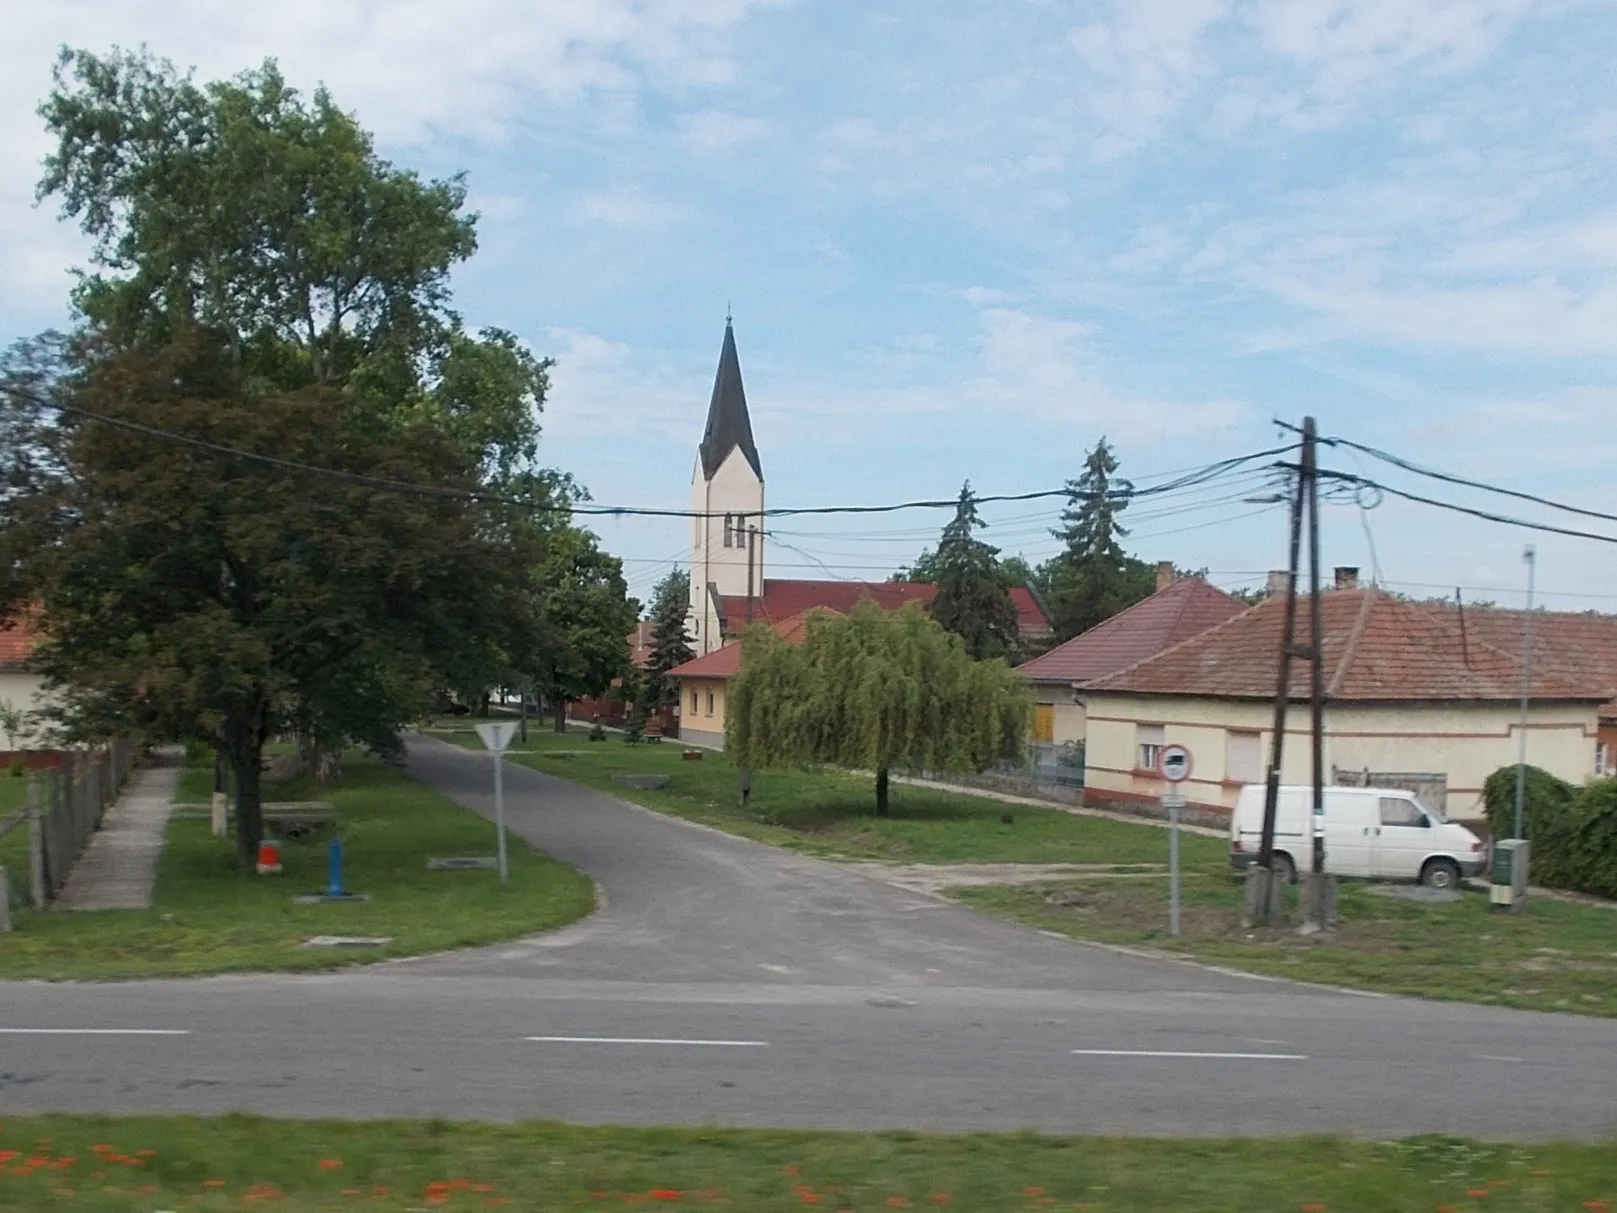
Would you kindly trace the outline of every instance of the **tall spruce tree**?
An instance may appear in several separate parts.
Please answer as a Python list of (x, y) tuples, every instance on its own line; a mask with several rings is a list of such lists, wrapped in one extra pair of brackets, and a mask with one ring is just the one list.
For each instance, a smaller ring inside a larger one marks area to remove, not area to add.
[(1005, 656), (1015, 650), (1018, 634), (1018, 615), (1007, 589), (997, 557), (999, 550), (976, 538), (973, 532), (983, 526), (969, 481), (962, 486), (955, 517), (944, 528), (935, 557), (937, 593), (931, 605), (932, 616), (946, 629), (961, 637), (969, 656), (977, 660)]
[(1129, 534), (1118, 518), (1127, 509), (1134, 486), (1115, 475), (1120, 465), (1104, 436), (1087, 455), (1082, 476), (1067, 482), (1068, 505), (1061, 515), (1062, 526), (1051, 532), (1066, 545), (1042, 570), (1057, 636), (1065, 640), (1085, 631), (1150, 594), (1155, 583), (1151, 566), (1126, 554), (1120, 541)]
[(980, 772), (997, 761), (1022, 755), (1031, 725), (1032, 706), (1025, 682), (1001, 660), (973, 661), (962, 642), (913, 603), (891, 614), (866, 599), (845, 616), (818, 612), (810, 615), (801, 645), (791, 644), (766, 625), (757, 625), (746, 633), (741, 671), (729, 687), (726, 707), (727, 752), (744, 768), (797, 767), (824, 764), (875, 772), (876, 815), (889, 816), (890, 773), (895, 769), (916, 772)]
[(653, 624), (651, 654), (647, 670), (645, 707), (652, 712), (678, 703), (678, 684), (667, 678), (668, 671), (692, 659), (695, 654), (690, 644), (687, 629), (690, 595), (689, 572), (676, 568), (654, 586), (649, 618)]

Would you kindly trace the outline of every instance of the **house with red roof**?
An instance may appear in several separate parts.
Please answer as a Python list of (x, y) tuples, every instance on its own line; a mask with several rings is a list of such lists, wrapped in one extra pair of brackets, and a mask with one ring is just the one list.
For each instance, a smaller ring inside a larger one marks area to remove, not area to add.
[[(43, 677), (33, 669), (31, 659), (39, 640), (26, 616), (0, 622), (0, 708), (16, 708), (27, 714), (35, 713), (43, 704)], [(26, 726), (15, 736), (0, 735), (0, 747), (7, 750), (27, 748), (37, 743), (36, 729)]]
[[(670, 671), (669, 677), (678, 680), (680, 688), (680, 737), (682, 741), (720, 750), (725, 746), (726, 693), (730, 679), (740, 672), (743, 642), (737, 638)], [(803, 612), (771, 625), (775, 632), (790, 643), (802, 643), (810, 612)]]
[(1082, 690), (1089, 683), (1116, 673), (1235, 616), (1246, 608), (1242, 603), (1199, 577), (1176, 578), (1173, 563), (1164, 561), (1157, 566), (1156, 592), (1085, 632), (1017, 668), (1033, 684), (1035, 701), (1034, 742), (1063, 744), (1085, 741), (1086, 721)]
[[(1520, 613), (1456, 607), (1453, 603), (1407, 601), (1344, 576), (1321, 595), (1326, 711), (1325, 763), (1327, 783), (1349, 782), (1361, 772), (1392, 773), (1443, 788), (1436, 807), (1463, 821), (1482, 817), (1482, 783), (1491, 772), (1517, 761), (1525, 674)], [(1193, 770), (1185, 789), (1192, 804), (1227, 811), (1243, 784), (1262, 782), (1270, 755), (1285, 598), (1276, 595), (1171, 647), (1082, 686), (1087, 720), (1085, 799), (1091, 802), (1157, 800), (1164, 788), (1155, 768), (1163, 745), (1182, 744), (1192, 752)], [(1617, 617), (1552, 623), (1541, 629), (1537, 612), (1527, 722), (1528, 762), (1579, 784), (1599, 773), (1601, 716), (1617, 695)], [(1311, 780), (1309, 733), (1310, 665), (1294, 660), (1281, 777), (1285, 784)], [(1299, 621), (1309, 619), (1307, 595), (1299, 600)], [(1590, 662), (1586, 654), (1609, 647), (1609, 656)]]

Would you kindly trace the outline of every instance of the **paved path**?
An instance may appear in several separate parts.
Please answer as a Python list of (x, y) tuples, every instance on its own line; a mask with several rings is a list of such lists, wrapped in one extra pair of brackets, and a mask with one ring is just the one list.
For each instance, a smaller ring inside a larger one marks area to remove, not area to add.
[(94, 834), (57, 897), (54, 908), (83, 911), (150, 908), (166, 828), (183, 765), (183, 754), (179, 749), (165, 748), (155, 751), (151, 763), (136, 770)]
[[(680, 822), (515, 765), (507, 771), (507, 812), (513, 831), (593, 874), (604, 891), (601, 913), (561, 932), (495, 947), (331, 974), (93, 985), (18, 984), (0, 987), (0, 1103), (8, 1109), (209, 1112), (243, 1109), (282, 1115), (389, 1116), (794, 1126), (1053, 1129), (1105, 1133), (1263, 1134), (1337, 1130), (1384, 1136), (1436, 1131), (1513, 1138), (1617, 1135), (1617, 1022), (1334, 992), (1131, 955), (1045, 936), (864, 875)], [(412, 772), (478, 812), (491, 812), (487, 756), (421, 738), (410, 743)]]

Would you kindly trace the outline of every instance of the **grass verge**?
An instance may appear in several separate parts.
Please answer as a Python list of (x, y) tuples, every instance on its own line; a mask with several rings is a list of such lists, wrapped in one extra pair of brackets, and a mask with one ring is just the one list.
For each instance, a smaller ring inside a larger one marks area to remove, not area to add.
[[(794, 851), (829, 858), (930, 863), (1164, 863), (1167, 856), (1167, 835), (1153, 827), (899, 784), (891, 786), (891, 817), (875, 817), (873, 781), (836, 771), (755, 771), (748, 808), (739, 805), (738, 771), (725, 754), (703, 751), (699, 761), (685, 761), (678, 741), (627, 745), (618, 734), (593, 743), (582, 729), (559, 735), (542, 726), (530, 728), (528, 743), (514, 743), (511, 761), (627, 799), (653, 809)], [(1219, 839), (1186, 834), (1183, 841), (1186, 860), (1217, 860), (1225, 849)], [(665, 788), (648, 792), (613, 782), (614, 774), (666, 774), (671, 780)], [(434, 731), (434, 735), (469, 748), (482, 749), (470, 724)]]
[(1604, 1213), (1617, 1199), (1617, 1148), (1589, 1145), (1494, 1146), (1443, 1137), (1377, 1143), (1339, 1138), (1173, 1141), (1002, 1135), (970, 1136), (593, 1128), (540, 1124), (500, 1127), (422, 1122), (288, 1122), (234, 1116), (218, 1119), (49, 1117), (7, 1118), (0, 1136), (0, 1209), (70, 1208), (95, 1213), (237, 1209), (245, 1202), (287, 1210), (552, 1209), (606, 1208), (634, 1204), (764, 1212), (814, 1207), (850, 1211), (946, 1207), (968, 1210), (1184, 1210), (1202, 1213), (1405, 1213), (1484, 1208), (1498, 1213), (1558, 1209)]
[[(326, 838), (283, 846), (283, 874), (273, 878), (244, 873), (235, 860), (233, 843), (212, 838), (205, 809), (177, 809), (168, 827), (151, 911), (17, 913), (12, 934), (0, 935), (0, 978), (97, 979), (273, 970), (310, 970), (482, 944), (554, 929), (593, 910), (594, 888), (585, 876), (510, 838), (510, 884), (501, 888), (493, 871), (426, 872), (427, 857), (492, 854), (493, 826), (372, 757), (347, 756), (342, 786), (318, 792), (336, 810), (344, 857), (343, 883), (351, 891), (371, 894), (369, 903), (295, 905), (293, 894), (319, 891), (328, 883)], [(299, 945), (317, 934), (389, 937), (386, 946), (360, 949), (304, 949)], [(205, 800), (211, 789), (211, 759), (205, 769), (188, 768), (182, 778), (180, 799)], [(306, 786), (268, 787), (265, 799), (309, 799), (313, 794)]]
[[(1427, 903), (1374, 894), (1369, 884), (1344, 882), (1339, 887), (1340, 930), (1332, 936), (1303, 939), (1284, 926), (1246, 932), (1239, 927), (1242, 887), (1228, 870), (1200, 864), (1187, 870), (1183, 882), (1183, 935), (1177, 940), (1167, 933), (1167, 879), (1071, 881), (1035, 886), (956, 889), (950, 894), (961, 903), (1037, 927), (1088, 940), (1147, 947), (1237, 969), (1338, 986), (1531, 1009), (1617, 1016), (1617, 910), (1538, 898), (1523, 916), (1491, 914), (1484, 894), (1467, 891), (1454, 903)], [(1297, 889), (1290, 889), (1293, 922)]]

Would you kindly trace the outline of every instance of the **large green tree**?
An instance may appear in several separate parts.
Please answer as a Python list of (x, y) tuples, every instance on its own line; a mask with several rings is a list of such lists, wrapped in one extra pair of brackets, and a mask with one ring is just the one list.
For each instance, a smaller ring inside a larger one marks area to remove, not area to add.
[(1041, 570), (1041, 589), (1049, 603), (1057, 636), (1064, 640), (1085, 631), (1154, 592), (1154, 567), (1125, 553), (1121, 542), (1129, 534), (1119, 521), (1133, 494), (1132, 484), (1116, 476), (1120, 464), (1104, 436), (1087, 455), (1082, 476), (1067, 482), (1068, 504), (1061, 517), (1062, 525), (1051, 533), (1065, 545)]
[[(25, 445), (0, 452), (6, 490), (0, 529), (0, 600), (11, 611), (32, 603), (44, 642), (35, 659), (62, 701), (57, 719), (71, 739), (126, 735), (208, 741), (225, 756), (235, 776), (240, 854), (250, 860), (261, 835), (260, 774), (266, 742), (294, 730), (332, 747), (353, 741), (391, 752), (399, 730), (443, 671), (489, 662), (500, 647), (522, 645), (525, 598), (509, 571), (527, 549), (522, 539), (500, 535), (488, 511), (441, 490), (476, 490), (476, 465), (461, 446), (427, 422), (379, 430), (363, 410), (319, 387), (288, 394), (259, 392), (246, 381), (226, 342), (195, 328), (162, 348), (74, 354), (67, 370), (45, 382), (15, 364), (0, 384), (0, 414)], [(299, 467), (314, 463), (340, 473), (432, 484), (439, 493), (397, 493)], [(227, 451), (271, 452), (286, 465), (264, 466)]]
[[(291, 730), (331, 746), (355, 740), (389, 749), (430, 686), (485, 685), (502, 670), (531, 667), (559, 630), (535, 573), (556, 561), (549, 537), (568, 528), (566, 480), (534, 465), (548, 365), (501, 329), (467, 332), (450, 306), (449, 272), (476, 247), (461, 180), (427, 181), (376, 156), (370, 136), (321, 90), (308, 100), (287, 86), (274, 64), (203, 86), (146, 54), (67, 52), (41, 113), (55, 142), (39, 190), (93, 239), (91, 261), (74, 294), (75, 332), (18, 348), (7, 363), (1, 397), (0, 615), (37, 603), (47, 671), (65, 696), (64, 726), (81, 736), (116, 728), (214, 742), (236, 770), (243, 855), (258, 843), (258, 764), (267, 738)], [(456, 495), (495, 488), (530, 509)], [(381, 492), (360, 477), (424, 486), (423, 492)], [(327, 467), (352, 479), (297, 470), (297, 463)], [(284, 462), (237, 458), (233, 449)]]
[(742, 665), (727, 694), (727, 750), (741, 768), (761, 768), (823, 764), (875, 772), (875, 812), (888, 816), (890, 772), (980, 772), (999, 760), (1017, 758), (1025, 748), (1033, 711), (1026, 685), (1002, 660), (973, 661), (961, 641), (914, 604), (889, 614), (867, 600), (846, 616), (812, 613), (800, 646), (783, 640), (773, 629), (757, 624), (745, 636)]
[(679, 689), (677, 681), (667, 678), (667, 672), (695, 657), (687, 629), (690, 599), (690, 581), (688, 571), (676, 568), (657, 583), (653, 590), (649, 618), (652, 624), (651, 652), (646, 679), (645, 709), (653, 711), (673, 706), (678, 703)]
[(569, 524), (551, 530), (541, 538), (544, 554), (535, 574), (541, 590), (536, 602), (537, 641), (531, 666), (533, 687), (553, 704), (556, 730), (565, 731), (567, 704), (581, 698), (602, 696), (616, 679), (627, 678), (633, 669), (629, 638), (639, 617), (639, 603), (628, 595), (621, 560), (602, 551), (595, 534)]
[(937, 592), (929, 608), (934, 619), (949, 631), (961, 637), (968, 654), (975, 659), (1007, 656), (1017, 649), (1019, 620), (998, 559), (998, 549), (977, 538), (974, 532), (983, 526), (969, 482), (962, 487), (955, 515), (943, 530), (936, 554)]

